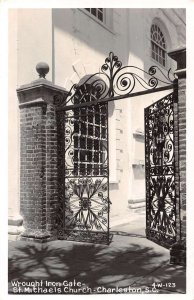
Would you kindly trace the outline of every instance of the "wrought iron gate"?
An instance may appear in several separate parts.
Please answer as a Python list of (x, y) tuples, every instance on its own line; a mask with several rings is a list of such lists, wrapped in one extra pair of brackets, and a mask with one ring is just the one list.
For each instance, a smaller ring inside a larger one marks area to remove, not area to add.
[[(101, 68), (101, 72), (86, 77), (77, 85), (73, 85), (69, 93), (54, 97), (54, 101), (57, 111), (58, 143), (59, 210), (57, 218), (58, 226), (58, 238), (63, 239), (101, 243), (110, 243), (109, 222), (109, 215), (110, 203), (109, 196), (108, 121), (108, 102), (166, 90), (174, 89), (174, 80), (170, 79), (170, 69), (166, 76), (157, 66), (152, 66), (148, 72), (134, 66), (124, 66), (111, 51)], [(146, 190), (147, 212), (147, 238), (164, 245), (171, 244), (175, 241), (176, 230), (175, 225), (175, 201), (174, 178), (174, 152), (173, 144), (174, 140), (173, 129), (173, 98), (171, 94), (145, 109), (146, 153)], [(155, 77), (157, 72), (160, 77)]]
[[(60, 182), (60, 205), (58, 238), (64, 239), (100, 243), (109, 243), (109, 180), (108, 157), (108, 103), (91, 106), (87, 106), (58, 112), (59, 153), (60, 171), (61, 169)], [(89, 103), (97, 98), (95, 87), (87, 83), (80, 86), (74, 96), (74, 104), (83, 103)]]
[(171, 93), (148, 107), (145, 110), (145, 159), (146, 181), (146, 232), (147, 238), (167, 248), (171, 246), (176, 240), (176, 201), (175, 178), (174, 132), (174, 93)]

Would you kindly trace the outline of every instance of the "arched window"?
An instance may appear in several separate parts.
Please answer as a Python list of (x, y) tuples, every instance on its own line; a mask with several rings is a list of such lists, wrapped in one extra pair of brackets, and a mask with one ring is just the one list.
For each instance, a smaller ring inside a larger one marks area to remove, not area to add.
[(152, 24), (151, 29), (151, 54), (152, 58), (158, 62), (163, 66), (165, 67), (166, 65), (166, 43), (164, 35), (158, 25), (154, 24)]

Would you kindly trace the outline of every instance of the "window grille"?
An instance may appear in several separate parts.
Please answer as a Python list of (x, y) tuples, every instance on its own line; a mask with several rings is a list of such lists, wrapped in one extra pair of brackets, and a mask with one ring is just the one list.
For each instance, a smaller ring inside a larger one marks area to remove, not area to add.
[(95, 17), (102, 22), (104, 22), (104, 9), (102, 8), (85, 8), (85, 10), (86, 10)]
[[(106, 163), (107, 157), (107, 105), (97, 105), (97, 106), (85, 108), (79, 108), (74, 110), (74, 168), (74, 175), (90, 175), (92, 174), (98, 176), (103, 174)], [(92, 101), (85, 94), (84, 101)], [(75, 103), (78, 101), (75, 98)], [(84, 86), (87, 88), (87, 85)]]
[(166, 65), (166, 44), (164, 36), (160, 28), (155, 24), (154, 23), (151, 27), (151, 54), (152, 58), (158, 62), (163, 66), (165, 67)]

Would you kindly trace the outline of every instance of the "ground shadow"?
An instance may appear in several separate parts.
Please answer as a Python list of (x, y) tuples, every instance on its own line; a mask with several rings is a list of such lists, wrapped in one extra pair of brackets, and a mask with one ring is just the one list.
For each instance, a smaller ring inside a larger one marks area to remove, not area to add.
[(181, 293), (185, 293), (185, 273), (182, 267), (174, 269), (169, 264), (167, 257), (161, 253), (157, 253), (152, 247), (142, 243), (140, 245), (135, 242), (135, 238), (131, 238), (134, 242), (124, 246), (121, 245), (123, 237), (118, 236), (116, 245), (114, 242), (111, 246), (87, 244), (73, 242), (59, 241), (52, 242), (45, 244), (30, 243), (21, 241), (15, 242), (11, 242), (9, 246), (9, 293), (13, 293), (12, 282), (17, 280), (25, 281), (43, 280), (61, 282), (65, 280), (71, 281), (75, 279), (81, 282), (94, 290), (100, 286), (108, 288), (112, 288), (116, 286), (122, 287), (135, 286), (141, 287), (150, 285), (154, 282), (170, 282), (175, 281)]

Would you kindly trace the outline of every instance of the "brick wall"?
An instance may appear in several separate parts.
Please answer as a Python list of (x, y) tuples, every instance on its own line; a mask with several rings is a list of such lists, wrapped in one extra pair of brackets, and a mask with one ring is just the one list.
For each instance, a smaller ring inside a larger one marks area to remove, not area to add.
[(174, 148), (175, 168), (175, 183), (176, 203), (176, 227), (177, 233), (176, 237), (178, 241), (179, 240), (181, 235), (180, 216), (180, 185), (179, 166), (179, 124), (178, 105), (178, 93), (175, 89), (174, 94)]
[(30, 106), (22, 106), (20, 110), (21, 152), (20, 189), (20, 203), (21, 215), (23, 215), (25, 232), (24, 231), (23, 236), (39, 238), (47, 236), (48, 238), (55, 229), (55, 225), (57, 200), (57, 140), (56, 121), (55, 110), (53, 106), (43, 103)]
[[(178, 166), (179, 184), (179, 193), (180, 197), (179, 202), (177, 200), (177, 207), (179, 206), (180, 217), (180, 221), (176, 222), (180, 224), (180, 233), (178, 237), (177, 241), (172, 247), (170, 251), (170, 263), (175, 264), (186, 265), (186, 49), (184, 46), (183, 48), (179, 48), (168, 53), (171, 58), (177, 62), (177, 69), (175, 72), (178, 78), (178, 107), (177, 105), (178, 119), (177, 117), (178, 124), (176, 132), (176, 136), (175, 149), (177, 152), (177, 142), (178, 144), (178, 164), (176, 165), (176, 169)], [(177, 153), (175, 157), (177, 158)]]
[(183, 78), (179, 80), (179, 89), (178, 93), (179, 103), (178, 101), (179, 107), (179, 161), (180, 181), (180, 201), (181, 211), (180, 210), (181, 217), (181, 232), (182, 238), (186, 238), (186, 80), (187, 79)]
[(47, 209), (46, 215), (47, 221), (46, 219), (47, 229), (48, 230), (52, 232), (55, 231), (56, 227), (56, 214), (58, 199), (58, 193), (57, 178), (58, 174), (57, 165), (57, 132), (56, 117), (56, 113), (55, 108), (51, 105), (47, 105), (46, 120), (46, 211)]
[(20, 147), (21, 151), (20, 156), (20, 211), (23, 218), (24, 231), (19, 238), (24, 239), (31, 239), (43, 242), (57, 237), (57, 222), (58, 198), (58, 171), (57, 138), (57, 122), (55, 106), (53, 104), (55, 96), (67, 93), (64, 89), (51, 83), (45, 79), (40, 78), (29, 84), (21, 86), (17, 91), (19, 101), (20, 113)]
[(46, 213), (42, 211), (42, 206), (45, 206), (46, 202), (46, 196), (44, 187), (46, 183), (45, 181), (46, 177), (45, 170), (45, 158), (46, 154), (45, 143), (46, 136), (45, 134), (46, 130), (45, 126), (46, 118), (46, 105), (35, 105), (32, 107), (22, 107), (20, 111), (20, 124), (21, 152), (21, 159), (20, 182), (20, 207), (24, 222), (24, 226), (28, 232), (29, 235), (34, 231), (38, 229), (45, 229), (45, 225)]

